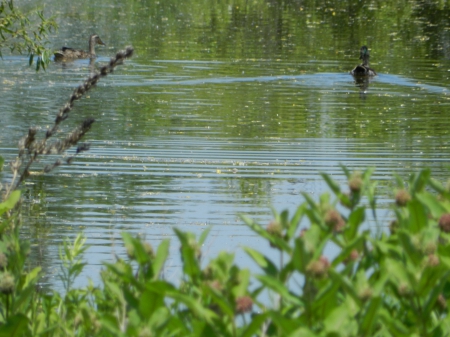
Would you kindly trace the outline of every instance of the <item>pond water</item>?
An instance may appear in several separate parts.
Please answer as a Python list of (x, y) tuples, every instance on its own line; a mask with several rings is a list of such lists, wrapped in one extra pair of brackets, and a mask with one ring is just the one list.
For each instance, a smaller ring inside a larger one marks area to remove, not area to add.
[[(375, 166), (374, 178), (381, 188), (382, 217), (388, 218), (391, 197), (386, 192), (394, 172), (406, 179), (410, 173), (430, 166), (436, 179), (447, 181), (449, 169), (450, 121), (448, 117), (450, 100), (450, 19), (448, 6), (432, 2), (406, 1), (402, 4), (352, 1), (193, 1), (129, 1), (125, 3), (109, 0), (71, 2), (46, 0), (45, 12), (56, 17), (61, 29), (51, 35), (51, 46), (56, 49), (64, 45), (87, 49), (87, 37), (95, 31), (108, 46), (97, 48), (96, 67), (106, 63), (111, 55), (128, 45), (135, 46), (135, 56), (120, 66), (76, 105), (60, 135), (92, 116), (97, 120), (84, 140), (91, 144), (91, 150), (78, 157), (72, 165), (61, 167), (49, 174), (30, 177), (23, 189), (27, 204), (23, 232), (33, 243), (33, 256), (44, 269), (48, 283), (57, 285), (59, 268), (58, 248), (64, 239), (72, 239), (82, 230), (87, 237), (86, 270), (78, 282), (86, 285), (85, 275), (97, 280), (102, 261), (124, 254), (120, 235), (124, 230), (141, 235), (155, 246), (165, 237), (173, 237), (171, 259), (167, 269), (176, 277), (179, 264), (173, 227), (197, 233), (212, 228), (205, 250), (211, 257), (222, 249), (234, 250), (243, 245), (267, 249), (240, 220), (239, 214), (246, 214), (266, 225), (272, 218), (271, 208), (294, 211), (303, 200), (301, 191), (317, 197), (327, 189), (319, 174), (324, 171), (345, 184), (340, 163), (352, 170)], [(32, 125), (40, 126), (43, 134), (75, 87), (89, 75), (91, 69), (86, 59), (66, 64), (52, 63), (46, 71), (36, 72), (27, 66), (27, 57), (11, 55), (0, 61), (1, 86), (0, 91), (3, 124), (0, 140), (1, 155), (8, 159), (15, 157), (17, 142)], [(367, 43), (371, 52), (371, 65), (380, 74), (363, 85), (356, 83), (349, 72), (359, 61), (359, 47)], [(237, 263), (248, 264), (248, 259), (237, 249)], [(33, 6), (40, 1), (20, 1), (23, 6)], [(9, 179), (6, 169), (2, 179)]]

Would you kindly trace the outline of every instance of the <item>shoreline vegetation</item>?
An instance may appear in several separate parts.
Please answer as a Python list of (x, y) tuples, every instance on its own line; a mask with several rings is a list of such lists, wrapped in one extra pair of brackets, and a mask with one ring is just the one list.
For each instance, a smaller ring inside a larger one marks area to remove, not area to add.
[(29, 57), (29, 65), (36, 64), (36, 70), (45, 69), (49, 62), (53, 52), (46, 47), (48, 34), (57, 29), (57, 25), (54, 18), (45, 18), (44, 14), (42, 10), (34, 10), (25, 13), (15, 6), (13, 0), (0, 0), (0, 59), (2, 56), (2, 49), (7, 48), (12, 52), (17, 52), (21, 54), (27, 54)]
[[(376, 219), (376, 184), (370, 180), (373, 168), (360, 172), (352, 172), (342, 166), (349, 185), (342, 187), (328, 175), (321, 174), (331, 191), (314, 200), (306, 193), (302, 193), (305, 200), (291, 217), (287, 211), (273, 213), (273, 221), (263, 227), (244, 215), (240, 216), (246, 225), (278, 252), (280, 261), (273, 261), (261, 251), (249, 248), (242, 248), (260, 268), (261, 274), (252, 275), (248, 269), (238, 267), (234, 262), (234, 254), (222, 252), (209, 260), (207, 266), (202, 268), (202, 246), (207, 238), (208, 229), (200, 237), (174, 229), (179, 242), (182, 262), (182, 275), (178, 286), (163, 277), (163, 269), (169, 254), (169, 240), (163, 240), (155, 249), (146, 241), (125, 232), (121, 234), (128, 258), (104, 264), (100, 286), (74, 287), (74, 281), (84, 268), (85, 237), (80, 233), (73, 242), (66, 241), (60, 249), (62, 268), (60, 276), (65, 293), (39, 290), (41, 267), (29, 270), (27, 262), (31, 244), (20, 237), (20, 186), (29, 176), (31, 166), (42, 156), (64, 154), (67, 149), (77, 145), (76, 154), (88, 150), (90, 145), (78, 143), (90, 129), (94, 119), (90, 118), (60, 139), (52, 140), (61, 123), (69, 117), (75, 103), (101, 79), (132, 55), (133, 47), (120, 52), (76, 89), (58, 113), (53, 126), (48, 129), (43, 139), (37, 139), (37, 128), (30, 128), (28, 133), (19, 143), (19, 155), (11, 164), (13, 174), (11, 182), (4, 186), (3, 201), (0, 205), (0, 336), (327, 336), (444, 336), (450, 333), (448, 310), (450, 294), (450, 188), (431, 178), (430, 169), (414, 174), (406, 184), (398, 177), (392, 205), (393, 220), (389, 223)], [(366, 212), (372, 212), (381, 234), (374, 235), (367, 229)], [(49, 173), (58, 166), (72, 163), (73, 157), (58, 159), (44, 168), (44, 172)], [(338, 254), (332, 259), (324, 255), (324, 248), (331, 244), (338, 247)], [(261, 299), (268, 294), (274, 299), (268, 307)]]

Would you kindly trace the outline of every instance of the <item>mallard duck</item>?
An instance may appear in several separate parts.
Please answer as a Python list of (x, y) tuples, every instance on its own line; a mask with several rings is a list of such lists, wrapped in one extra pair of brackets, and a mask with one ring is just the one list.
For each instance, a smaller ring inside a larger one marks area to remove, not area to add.
[(369, 65), (369, 56), (370, 58), (369, 52), (367, 46), (362, 46), (360, 50), (360, 55), (359, 59), (363, 61), (362, 64), (356, 66), (350, 73), (354, 76), (373, 76), (377, 75), (377, 74), (374, 69), (370, 68)]
[(94, 34), (89, 37), (89, 52), (82, 50), (73, 49), (68, 47), (62, 47), (62, 49), (54, 53), (55, 61), (68, 61), (76, 59), (84, 59), (91, 58), (91, 59), (96, 57), (95, 50), (95, 44), (105, 45), (98, 35)]

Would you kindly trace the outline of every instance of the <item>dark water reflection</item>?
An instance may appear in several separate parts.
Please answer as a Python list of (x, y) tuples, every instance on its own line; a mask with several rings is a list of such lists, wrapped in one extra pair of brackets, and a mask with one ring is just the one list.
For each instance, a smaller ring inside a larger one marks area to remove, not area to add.
[[(245, 213), (266, 224), (271, 218), (270, 207), (294, 210), (302, 201), (301, 191), (317, 196), (327, 190), (318, 173), (327, 172), (343, 183), (339, 162), (354, 170), (376, 165), (375, 176), (382, 192), (380, 218), (389, 218), (387, 189), (394, 171), (403, 177), (423, 167), (431, 167), (436, 178), (444, 181), (448, 179), (450, 132), (448, 115), (450, 62), (446, 36), (449, 25), (446, 4), (442, 9), (429, 2), (377, 2), (343, 1), (329, 2), (287, 1), (222, 2), (216, 3), (169, 1), (160, 2), (138, 1), (120, 2), (103, 0), (92, 4), (82, 0), (76, 4), (63, 1), (54, 2), (52, 10), (62, 25), (53, 40), (55, 49), (64, 44), (83, 47), (92, 31), (97, 32), (109, 47), (98, 50), (97, 64), (107, 63), (109, 55), (131, 43), (136, 49), (136, 56), (104, 80), (77, 105), (63, 131), (92, 116), (98, 120), (86, 138), (92, 144), (91, 150), (71, 164), (45, 176), (32, 176), (24, 191), (27, 202), (24, 234), (31, 237), (36, 258), (45, 267), (51, 283), (58, 270), (58, 245), (83, 230), (90, 245), (86, 275), (97, 275), (101, 261), (122, 253), (120, 233), (125, 230), (144, 236), (156, 247), (162, 237), (173, 236), (173, 226), (198, 233), (211, 225), (213, 229), (205, 249), (210, 253), (243, 245), (260, 247), (261, 243), (242, 223), (237, 214)], [(52, 64), (46, 72), (36, 73), (26, 66), (26, 58), (7, 57), (0, 63), (1, 85), (0, 95), (3, 125), (0, 141), (3, 156), (13, 158), (17, 141), (31, 125), (39, 125), (44, 130), (51, 124), (57, 111), (71, 92), (90, 72), (89, 61), (78, 61), (67, 65)], [(348, 73), (358, 62), (360, 44), (371, 46), (371, 64), (379, 74), (368, 82), (358, 84)], [(174, 242), (168, 271), (178, 269), (177, 246)], [(244, 264), (249, 261), (238, 252), (238, 261)]]

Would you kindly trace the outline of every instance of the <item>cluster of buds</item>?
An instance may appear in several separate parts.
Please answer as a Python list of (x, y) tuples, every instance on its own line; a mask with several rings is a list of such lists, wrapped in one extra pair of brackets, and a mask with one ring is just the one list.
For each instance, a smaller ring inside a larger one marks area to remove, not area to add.
[(429, 254), (427, 258), (427, 266), (432, 267), (438, 266), (440, 262), (438, 256), (434, 254)]
[(449, 233), (450, 231), (450, 213), (446, 213), (441, 216), (438, 223), (440, 230), (446, 233)]
[(346, 223), (345, 222), (341, 215), (338, 211), (334, 209), (329, 209), (325, 215), (324, 220), (326, 225), (335, 232), (341, 232), (344, 228)]
[(396, 204), (400, 207), (402, 207), (406, 206), (409, 201), (411, 200), (411, 196), (408, 191), (404, 189), (399, 189), (401, 190), (398, 190), (395, 196), (395, 200)]
[[(272, 236), (279, 238), (283, 238), (283, 228), (281, 224), (277, 221), (273, 221), (271, 222), (270, 222), (266, 229), (267, 233), (271, 235)], [(269, 246), (274, 247), (273, 243), (271, 241)]]
[(236, 313), (241, 314), (249, 312), (251, 312), (253, 304), (253, 301), (251, 297), (249, 296), (241, 296), (236, 299), (236, 305), (235, 309)]
[(15, 282), (13, 274), (12, 276), (9, 272), (5, 272), (1, 274), (0, 279), (0, 293), (7, 295), (13, 293), (15, 286)]
[(321, 278), (327, 275), (328, 271), (330, 267), (330, 263), (328, 259), (326, 257), (322, 256), (317, 260), (312, 261), (307, 265), (306, 270), (307, 273), (315, 278)]
[(353, 173), (349, 179), (349, 188), (351, 192), (355, 194), (360, 192), (363, 185), (363, 181), (362, 177), (361, 172), (357, 171)]

